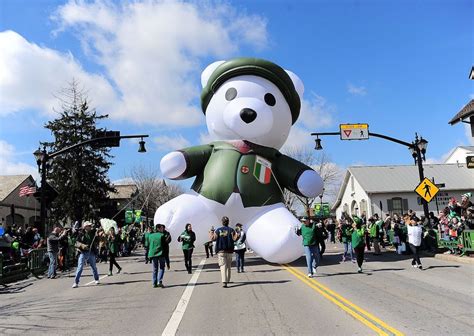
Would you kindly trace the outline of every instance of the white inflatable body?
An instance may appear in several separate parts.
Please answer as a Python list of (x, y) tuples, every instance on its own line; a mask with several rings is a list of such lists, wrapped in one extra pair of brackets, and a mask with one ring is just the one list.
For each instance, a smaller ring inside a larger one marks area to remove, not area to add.
[[(187, 223), (191, 223), (196, 234), (195, 246), (198, 250), (209, 238), (208, 233), (212, 225), (216, 228), (221, 226), (221, 217), (228, 216), (232, 227), (237, 223), (243, 224), (247, 237), (247, 245), (266, 261), (277, 263), (287, 263), (299, 258), (303, 253), (302, 238), (297, 236), (295, 232), (300, 223), (286, 208), (283, 203), (279, 202), (268, 205), (250, 206), (244, 207), (241, 194), (233, 192), (224, 204), (220, 203), (191, 190), (189, 193), (178, 196), (161, 206), (155, 213), (154, 224), (165, 224), (174, 241), (184, 229)], [(248, 141), (254, 144), (278, 150), (286, 140), (292, 125), (292, 113), (286, 97), (273, 82), (262, 77), (247, 74), (229, 78), (216, 89), (205, 109), (207, 127), (213, 139), (227, 141)], [(189, 160), (183, 151), (171, 152), (162, 158), (160, 165), (163, 175), (171, 179), (181, 179), (189, 167)], [(294, 182), (294, 188), (301, 196), (314, 197), (321, 193), (323, 186), (322, 178), (313, 170), (307, 166)], [(293, 84), (292, 89), (297, 92), (297, 96), (302, 97), (303, 85), (299, 78), (291, 72), (285, 71)], [(202, 83), (205, 88), (213, 73), (223, 62), (216, 62), (207, 67), (202, 76)], [(243, 109), (251, 109), (257, 115), (250, 121), (242, 117)], [(274, 100), (269, 103), (266, 96), (271, 93)], [(235, 90), (234, 94), (229, 94), (230, 90)]]

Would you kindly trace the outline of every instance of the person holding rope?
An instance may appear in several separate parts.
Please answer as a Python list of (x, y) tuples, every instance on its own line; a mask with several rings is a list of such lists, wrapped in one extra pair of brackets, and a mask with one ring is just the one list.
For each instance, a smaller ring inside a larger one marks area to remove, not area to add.
[(79, 233), (75, 245), (78, 250), (80, 254), (78, 260), (78, 264), (75, 276), (75, 279), (72, 288), (77, 288), (79, 284), (80, 279), (84, 266), (87, 261), (91, 267), (93, 274), (95, 284), (99, 284), (99, 277), (96, 265), (96, 257), (98, 252), (96, 236), (98, 234), (100, 234), (101, 230), (92, 229), (92, 223), (86, 220), (83, 224), (83, 231)]

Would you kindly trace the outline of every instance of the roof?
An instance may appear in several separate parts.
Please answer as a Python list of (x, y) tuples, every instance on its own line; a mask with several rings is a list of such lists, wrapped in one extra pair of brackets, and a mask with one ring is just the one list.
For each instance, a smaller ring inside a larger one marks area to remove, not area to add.
[[(338, 194), (336, 202), (332, 208), (337, 208), (340, 204), (351, 175), (356, 179), (364, 190), (368, 193), (389, 193), (412, 192), (420, 182), (418, 169), (418, 165), (403, 165), (401, 166), (371, 166), (349, 167), (346, 172), (344, 179)], [(459, 190), (474, 191), (474, 169), (468, 169), (465, 164), (423, 164), (424, 176), (430, 179), (434, 178), (436, 183), (445, 183), (443, 190)]]
[[(412, 192), (420, 182), (418, 169), (418, 165), (405, 165), (403, 166), (380, 166), (358, 167), (349, 167), (348, 169), (366, 192), (371, 193), (402, 192)], [(434, 177), (436, 183), (443, 183), (446, 185), (445, 189), (450, 190), (474, 190), (474, 169), (467, 169), (466, 164), (423, 164), (424, 176), (430, 179)]]
[(459, 122), (472, 116), (474, 116), (474, 99), (472, 99), (469, 103), (462, 108), (449, 122), (449, 124), (453, 125)]
[(0, 175), (0, 201), (2, 201), (7, 197), (19, 186), (27, 179), (32, 175)]
[(114, 185), (115, 188), (117, 192), (115, 192), (109, 193), (109, 198), (112, 199), (128, 199), (132, 198), (132, 194), (136, 192), (137, 188), (138, 187), (134, 184), (125, 184), (121, 185)]

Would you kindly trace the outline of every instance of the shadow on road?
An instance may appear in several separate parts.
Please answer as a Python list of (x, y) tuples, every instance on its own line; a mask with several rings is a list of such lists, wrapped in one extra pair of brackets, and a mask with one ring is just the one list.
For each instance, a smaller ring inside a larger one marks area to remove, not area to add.
[(439, 268), (458, 268), (461, 266), (457, 265), (440, 265), (436, 266), (430, 266), (423, 269), (425, 270)]
[(251, 281), (241, 282), (231, 283), (233, 284), (228, 286), (231, 287), (229, 288), (242, 286), (249, 285), (268, 285), (281, 284), (286, 283), (291, 281), (289, 280), (281, 280), (273, 281), (267, 280), (269, 281)]
[(14, 294), (24, 292), (26, 288), (32, 285), (30, 282), (29, 284), (19, 285), (3, 286), (5, 287), (0, 288), (0, 294)]

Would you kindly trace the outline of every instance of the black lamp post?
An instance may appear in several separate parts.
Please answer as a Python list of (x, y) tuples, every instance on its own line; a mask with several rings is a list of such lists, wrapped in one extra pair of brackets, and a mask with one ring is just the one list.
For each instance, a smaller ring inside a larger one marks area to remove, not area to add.
[(42, 150), (38, 149), (33, 153), (37, 163), (38, 167), (38, 172), (41, 173), (41, 177), (40, 200), (40, 228), (44, 229), (44, 234), (46, 238), (47, 233), (47, 229), (46, 225), (45, 220), (47, 216), (46, 211), (45, 193), (46, 185), (46, 164), (49, 158), (44, 145)]
[[(88, 144), (97, 143), (106, 143), (105, 146), (110, 147), (116, 147), (120, 146), (119, 139), (130, 138), (142, 138), (139, 142), (139, 148), (138, 152), (142, 153), (146, 152), (144, 138), (150, 135), (129, 135), (119, 136), (120, 132), (101, 133), (106, 136), (96, 137), (51, 153), (48, 153), (44, 145), (42, 151), (39, 147), (33, 154), (36, 160), (41, 177), (40, 202), (40, 227), (45, 229), (45, 237), (48, 231), (46, 224), (47, 213), (46, 208), (47, 163), (51, 159), (61, 154), (67, 153), (76, 148), (84, 146)], [(109, 136), (106, 134), (113, 134), (113, 136)]]
[[(381, 134), (369, 132), (368, 133), (369, 136), (377, 137), (406, 146), (410, 150), (415, 161), (418, 167), (420, 182), (424, 180), (423, 161), (425, 161), (425, 155), (427, 147), (428, 141), (421, 137), (419, 138), (417, 133), (415, 133), (415, 140), (411, 143), (406, 142), (392, 137)], [(311, 133), (311, 135), (316, 136), (315, 143), (315, 150), (322, 150), (323, 148), (321, 145), (321, 139), (319, 139), (319, 136), (326, 135), (335, 135), (340, 136), (341, 132), (323, 132), (319, 133)], [(429, 224), (429, 214), (428, 203), (422, 198), (422, 202), (425, 219)]]

